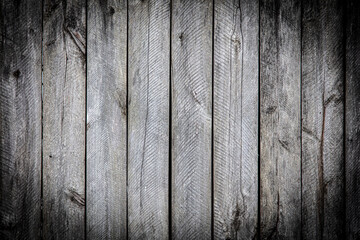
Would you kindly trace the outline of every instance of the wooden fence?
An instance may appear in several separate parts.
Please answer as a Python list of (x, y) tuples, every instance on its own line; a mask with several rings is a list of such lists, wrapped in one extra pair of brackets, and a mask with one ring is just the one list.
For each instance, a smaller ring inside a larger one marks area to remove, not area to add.
[(0, 50), (0, 239), (272, 239), (360, 239), (360, 1), (352, 0), (110, 0), (0, 0), (1, 45)]

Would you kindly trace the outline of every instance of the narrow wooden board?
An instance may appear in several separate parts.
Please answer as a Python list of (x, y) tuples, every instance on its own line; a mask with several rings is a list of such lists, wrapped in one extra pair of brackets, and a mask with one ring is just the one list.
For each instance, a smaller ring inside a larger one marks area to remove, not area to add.
[(345, 201), (344, 190), (344, 128), (344, 92), (343, 27), (342, 2), (338, 0), (316, 0), (303, 0), (302, 34), (302, 226), (303, 239), (342, 239), (344, 235), (345, 225), (344, 205)]
[(128, 122), (128, 202), (128, 209), (129, 239), (169, 239), (169, 145), (170, 75), (170, 0), (154, 0), (146, 1), (134, 0), (129, 2), (128, 39), (129, 70), (128, 75), (128, 107), (129, 111)]
[(0, 39), (1, 43), (0, 48), (0, 239), (39, 239), (41, 231), (41, 113), (41, 27), (42, 6), (41, 1), (35, 0), (22, 1), (2, 0), (0, 4)]
[(300, 45), (301, 27), (300, 0), (284, 1), (273, 0), (267, 1), (262, 0), (260, 6), (260, 126), (260, 193), (261, 239), (299, 239), (301, 234), (301, 152), (300, 105), (301, 49)]
[(258, 206), (258, 84), (259, 76), (258, 72), (259, 50), (259, 6), (258, 1), (248, 0), (243, 1), (223, 0), (215, 0), (214, 25), (214, 137), (214, 239), (253, 239), (257, 238)]
[(172, 0), (172, 11), (172, 239), (209, 239), (211, 235), (211, 189), (211, 157), (212, 145), (211, 141), (212, 113), (212, 20), (213, 6), (211, 0), (200, 1), (186, 0)]
[(43, 37), (43, 235), (44, 239), (84, 239), (85, 229), (85, 121), (85, 108), (86, 64), (85, 52), (86, 46), (86, 0), (56, 2), (49, 0), (44, 0)]
[(360, 239), (360, 163), (360, 43), (360, 1), (352, 0), (347, 0), (345, 12), (346, 20), (346, 105), (345, 103), (346, 109), (346, 149), (346, 161), (345, 163), (346, 169), (346, 237), (350, 240)]
[(125, 0), (88, 0), (87, 37), (88, 37), (87, 80), (87, 138), (86, 145), (87, 161), (86, 170), (87, 174), (86, 209), (86, 230), (88, 239), (126, 239), (127, 223), (126, 160), (126, 143), (127, 139), (126, 134), (127, 102), (126, 79), (127, 25), (127, 6)]

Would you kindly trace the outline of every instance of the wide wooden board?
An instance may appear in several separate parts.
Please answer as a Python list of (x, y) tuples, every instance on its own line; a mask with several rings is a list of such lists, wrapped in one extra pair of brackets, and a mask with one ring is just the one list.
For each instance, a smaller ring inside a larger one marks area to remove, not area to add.
[(86, 170), (87, 174), (86, 207), (86, 235), (88, 239), (126, 239), (127, 235), (127, 185), (126, 171), (127, 153), (126, 149), (127, 135), (127, 105), (126, 101), (127, 97), (126, 75), (127, 71), (127, 0), (88, 0), (87, 28), (88, 48), (87, 57), (87, 136), (86, 147), (87, 161)]
[(301, 92), (300, 88), (301, 70), (300, 66), (301, 62), (301, 27), (300, 0), (283, 1), (273, 0), (268, 1), (261, 0), (260, 5), (260, 133), (260, 232), (261, 239), (299, 239), (301, 234), (301, 130), (300, 126), (301, 122), (300, 106)]
[(214, 4), (214, 107), (213, 119), (214, 123), (214, 140), (213, 144), (214, 160), (214, 239), (252, 239), (257, 238), (258, 216), (258, 99), (259, 76), (258, 71), (259, 63), (259, 6), (258, 1), (248, 1), (216, 0)]
[(57, 2), (44, 0), (43, 37), (43, 238), (48, 239), (84, 239), (85, 235), (85, 128), (86, 60), (86, 1), (82, 0)]
[(2, 0), (0, 4), (0, 98), (0, 239), (40, 239), (41, 230), (41, 110), (41, 26), (42, 6), (41, 1), (35, 0), (22, 1)]
[(168, 239), (169, 231), (169, 145), (170, 103), (170, 0), (157, 0), (143, 1), (135, 0), (129, 2), (129, 32), (128, 39), (129, 67), (128, 90), (129, 119), (128, 144), (129, 157), (128, 164), (128, 177), (129, 187), (128, 194), (129, 239)]
[(303, 0), (302, 33), (302, 234), (304, 239), (340, 239), (344, 237), (345, 224), (344, 205), (345, 201), (344, 188), (344, 97), (343, 22), (343, 13), (342, 1), (335, 0), (327, 1), (317, 0), (319, 1)]
[(211, 208), (212, 188), (211, 173), (212, 129), (212, 23), (213, 4), (211, 0), (200, 1), (186, 0), (172, 0), (172, 80), (172, 181), (172, 239), (209, 239), (211, 235)]

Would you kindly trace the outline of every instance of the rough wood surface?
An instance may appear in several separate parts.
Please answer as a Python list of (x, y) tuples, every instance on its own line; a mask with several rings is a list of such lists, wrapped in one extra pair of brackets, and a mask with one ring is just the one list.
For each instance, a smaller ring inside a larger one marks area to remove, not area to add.
[(258, 210), (258, 59), (259, 6), (258, 1), (248, 0), (244, 1), (222, 0), (216, 0), (214, 4), (215, 11), (214, 24), (214, 136), (214, 239), (255, 239), (257, 232)]
[(134, 0), (129, 2), (128, 39), (129, 67), (128, 90), (128, 103), (129, 109), (128, 126), (128, 147), (129, 151), (128, 170), (128, 209), (129, 239), (168, 239), (169, 211), (169, 117), (170, 101), (169, 97), (170, 85), (170, 0), (154, 0), (146, 1)]
[(347, 0), (345, 12), (346, 20), (346, 103), (346, 128), (346, 161), (345, 163), (346, 169), (346, 237), (350, 240), (360, 239), (360, 154), (360, 13), (360, 1), (351, 0)]
[(87, 78), (87, 174), (86, 208), (87, 218), (86, 229), (88, 239), (126, 239), (127, 226), (126, 213), (127, 209), (126, 174), (126, 123), (127, 107), (126, 100), (127, 96), (126, 89), (127, 14), (126, 0), (88, 0), (88, 30), (87, 35), (88, 39)]
[(0, 4), (0, 39), (1, 43), (0, 48), (0, 239), (39, 239), (41, 231), (40, 221), (41, 217), (40, 201), (41, 197), (41, 24), (42, 6), (41, 1), (35, 0), (24, 1), (2, 0)]
[(302, 44), (302, 174), (302, 233), (304, 239), (342, 239), (344, 235), (344, 199), (344, 150), (343, 146), (344, 138), (344, 79), (342, 3), (338, 0), (327, 1), (323, 0), (304, 0), (303, 5), (303, 12), (302, 25), (303, 29)]
[(262, 239), (299, 239), (301, 234), (301, 153), (300, 104), (300, 57), (301, 53), (300, 42), (301, 23), (300, 12), (300, 0), (284, 1), (273, 0), (269, 1), (261, 0), (260, 9), (260, 124), (260, 205), (261, 227), (260, 231)]
[(44, 0), (43, 39), (43, 235), (44, 239), (84, 239), (85, 229), (85, 126), (85, 101), (86, 67), (85, 51), (86, 47), (86, 1), (84, 0), (54, 2), (50, 0)]
[(172, 11), (172, 238), (177, 239), (209, 239), (211, 235), (211, 152), (212, 98), (212, 18), (213, 6), (211, 0), (200, 1), (186, 0), (172, 0)]

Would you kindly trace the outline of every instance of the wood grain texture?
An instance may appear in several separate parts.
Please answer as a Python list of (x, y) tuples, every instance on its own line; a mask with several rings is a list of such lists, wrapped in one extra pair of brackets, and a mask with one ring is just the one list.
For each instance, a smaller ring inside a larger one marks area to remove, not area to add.
[(43, 222), (43, 239), (84, 239), (85, 229), (85, 125), (85, 109), (86, 61), (85, 57), (86, 41), (86, 0), (66, 1), (57, 1), (45, 0), (44, 4), (43, 37)]
[(40, 239), (41, 227), (41, 206), (40, 202), (41, 198), (41, 18), (42, 12), (41, 1), (33, 0), (24, 1), (2, 0), (0, 4), (0, 86), (0, 239)]
[(88, 4), (88, 52), (87, 109), (87, 233), (87, 239), (126, 239), (127, 224), (126, 223), (127, 200), (126, 191), (126, 116), (127, 112), (126, 99), (126, 65), (127, 31), (127, 8), (125, 0), (113, 0), (109, 1), (91, 0)]
[(88, 56), (87, 87), (87, 203), (86, 207), (87, 217), (87, 239), (126, 239), (127, 225), (126, 214), (127, 210), (126, 173), (126, 127), (127, 103), (126, 81), (127, 23), (127, 6), (125, 0), (88, 0)]
[(128, 147), (129, 151), (128, 170), (128, 204), (129, 239), (168, 239), (169, 230), (169, 144), (170, 74), (170, 0), (151, 0), (147, 1), (133, 0), (129, 2), (128, 52), (129, 56), (128, 101), (129, 110), (128, 125)]
[(302, 43), (302, 162), (302, 226), (303, 239), (343, 239), (345, 227), (344, 205), (345, 201), (344, 190), (344, 150), (343, 146), (344, 140), (344, 90), (343, 29), (342, 2), (338, 0), (327, 1), (323, 0), (313, 1), (307, 0), (303, 2), (303, 13), (302, 24), (303, 28)]
[(213, 6), (211, 0), (200, 1), (184, 0), (172, 0), (172, 23), (172, 239), (209, 239), (211, 235), (211, 152), (212, 98), (212, 18)]
[(257, 237), (258, 205), (258, 78), (258, 59), (259, 6), (258, 1), (216, 0), (214, 7), (214, 89), (214, 211), (214, 239), (253, 239)]
[(260, 6), (260, 125), (260, 193), (261, 239), (299, 239), (301, 234), (301, 172), (300, 107), (300, 57), (301, 53), (300, 42), (301, 31), (300, 0), (282, 1), (276, 0), (266, 1), (262, 0)]
[(350, 240), (360, 239), (360, 164), (360, 44), (360, 2), (353, 0), (347, 0), (345, 12), (346, 20), (346, 103), (346, 128), (346, 161), (345, 163), (346, 169), (346, 237)]

